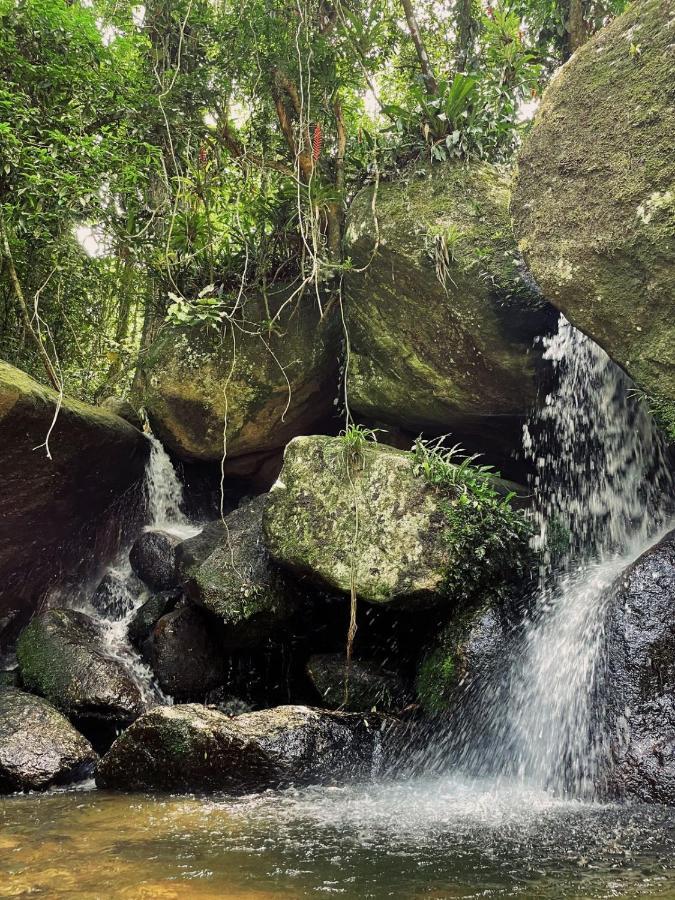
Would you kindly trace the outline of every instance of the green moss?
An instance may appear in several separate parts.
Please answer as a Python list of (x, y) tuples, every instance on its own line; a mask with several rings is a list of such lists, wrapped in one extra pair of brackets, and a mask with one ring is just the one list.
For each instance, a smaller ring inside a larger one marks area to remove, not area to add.
[(418, 698), (426, 712), (433, 715), (440, 713), (446, 710), (457, 684), (458, 678), (457, 664), (453, 650), (447, 647), (438, 647), (424, 656), (418, 671), (416, 682), (416, 690)]

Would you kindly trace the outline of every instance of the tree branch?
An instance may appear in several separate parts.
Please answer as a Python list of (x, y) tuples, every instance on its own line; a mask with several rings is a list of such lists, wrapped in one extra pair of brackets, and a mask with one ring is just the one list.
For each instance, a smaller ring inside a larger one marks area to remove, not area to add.
[(427, 94), (431, 97), (437, 96), (438, 92), (438, 86), (424, 43), (415, 14), (413, 9), (411, 0), (401, 0), (408, 26), (417, 54)]

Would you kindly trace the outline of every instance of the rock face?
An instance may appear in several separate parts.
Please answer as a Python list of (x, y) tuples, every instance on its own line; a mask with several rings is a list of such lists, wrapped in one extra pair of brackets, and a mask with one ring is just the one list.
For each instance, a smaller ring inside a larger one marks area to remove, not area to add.
[(218, 623), (202, 611), (191, 606), (183, 606), (162, 616), (152, 630), (149, 640), (144, 644), (143, 653), (156, 676), (162, 691), (178, 700), (193, 699), (203, 699), (209, 691), (225, 682), (227, 658), (224, 653)]
[(396, 673), (384, 670), (374, 662), (353, 659), (349, 668), (348, 691), (345, 693), (346, 671), (345, 653), (341, 654), (318, 654), (311, 656), (306, 666), (307, 674), (325, 706), (332, 709), (340, 708), (350, 712), (368, 711), (374, 708), (383, 712), (392, 712), (402, 710), (410, 701), (410, 694), (402, 680)]
[(199, 705), (154, 708), (140, 718), (117, 739), (97, 768), (96, 780), (99, 787), (126, 790), (222, 790), (234, 793), (244, 793), (282, 785), (328, 782), (357, 776), (372, 770), (375, 752), (381, 740), (382, 717), (330, 712), (299, 706), (285, 706), (231, 717)]
[(105, 409), (125, 420), (131, 425), (139, 430), (143, 430), (143, 424), (140, 416), (129, 401), (114, 397), (108, 397), (100, 403), (101, 408)]
[[(167, 447), (185, 459), (216, 461), (223, 456), (223, 428), (227, 416), (227, 464), (244, 474), (259, 467), (262, 455), (280, 450), (291, 437), (309, 430), (332, 412), (332, 405), (337, 392), (337, 321), (334, 315), (321, 320), (316, 298), (306, 295), (300, 301), (303, 310), (294, 314), (295, 302), (287, 307), (272, 334), (264, 330), (261, 335), (246, 333), (255, 329), (248, 327), (221, 336), (203, 329), (165, 330), (145, 358), (138, 373), (135, 390), (148, 415), (154, 432)], [(246, 316), (250, 323), (268, 318), (260, 298), (247, 299)], [(272, 314), (290, 297), (287, 291), (269, 295)]]
[(515, 231), (529, 267), (546, 296), (580, 329), (593, 337), (634, 378), (675, 433), (675, 318), (672, 313), (675, 284), (675, 128), (673, 0), (641, 0), (581, 48), (554, 78), (545, 94), (533, 128), (522, 148), (512, 206)]
[(130, 612), (134, 605), (134, 599), (127, 587), (120, 577), (109, 571), (102, 579), (90, 601), (95, 610), (103, 617), (112, 620), (119, 620), (123, 618)]
[(551, 312), (526, 276), (512, 235), (508, 211), (509, 184), (503, 173), (488, 164), (427, 165), (379, 186), (376, 203), (377, 228), (373, 220), (373, 187), (365, 189), (354, 200), (347, 222), (346, 252), (359, 272), (346, 274), (346, 316), (351, 348), (347, 379), (350, 407), (370, 419), (398, 425), (412, 432), (457, 430), (464, 436), (475, 430), (503, 432), (506, 418), (525, 415), (535, 398), (533, 337), (550, 328)]
[(53, 784), (61, 784), (86, 778), (92, 773), (97, 756), (88, 741), (76, 731), (67, 719), (43, 699), (13, 688), (1, 688), (0, 693), (0, 793), (44, 789)]
[(123, 723), (131, 721), (143, 712), (145, 705), (139, 687), (121, 661), (108, 655), (102, 641), (100, 629), (92, 619), (77, 610), (52, 609), (35, 617), (21, 634), (17, 646), (17, 654), (23, 683), (27, 689), (42, 695), (68, 716), (77, 719), (99, 719)]
[(606, 631), (608, 638), (607, 654), (608, 666), (602, 692), (606, 699), (607, 726), (611, 742), (612, 761), (609, 774), (609, 789), (612, 794), (648, 802), (675, 803), (675, 615), (675, 531), (640, 557), (617, 581), (612, 590)]
[(128, 628), (128, 636), (131, 643), (140, 648), (160, 618), (173, 610), (181, 593), (168, 591), (154, 595), (142, 604), (131, 619)]
[(177, 537), (164, 531), (150, 530), (142, 533), (133, 544), (129, 557), (134, 573), (146, 584), (153, 589), (158, 591), (169, 590), (176, 587), (179, 582), (176, 563), (176, 548), (181, 540)]
[[(456, 602), (470, 592), (469, 580), (487, 577), (497, 560), (473, 558), (473, 549), (463, 540), (448, 539), (459, 501), (459, 491), (452, 488), (440, 492), (415, 473), (412, 454), (367, 441), (355, 458), (343, 439), (315, 436), (297, 438), (287, 446), (280, 478), (271, 490), (263, 522), (271, 558), (295, 572), (306, 573), (328, 588), (349, 594), (352, 584), (359, 598), (370, 602), (413, 608)], [(454, 577), (457, 572), (467, 572), (466, 579)], [(514, 559), (520, 549), (513, 546)]]
[(56, 410), (57, 395), (6, 363), (0, 361), (0, 455), (2, 474), (0, 491), (0, 620), (14, 618), (17, 626), (25, 622), (47, 590), (75, 568), (98, 543), (98, 556), (104, 554), (105, 527), (123, 495), (131, 497), (130, 489), (142, 479), (149, 446), (143, 435), (118, 417), (104, 410), (66, 399), (60, 411), (49, 441), (52, 459), (47, 458), (43, 445)]
[(230, 649), (255, 645), (268, 638), (293, 611), (294, 604), (290, 589), (283, 576), (270, 561), (262, 530), (262, 519), (268, 496), (264, 495), (254, 499), (228, 515), (224, 522), (211, 523), (197, 536), (182, 543), (177, 551), (179, 570), (191, 600), (220, 618), (226, 626), (225, 636)]
[[(508, 629), (498, 608), (488, 604), (469, 609), (454, 618), (424, 655), (419, 665), (416, 682), (417, 696), (426, 712), (433, 715), (446, 712), (461, 704), (464, 708), (475, 700), (492, 703), (496, 702), (504, 669), (504, 660), (508, 657), (507, 644)], [(484, 722), (486, 717), (477, 717)]]

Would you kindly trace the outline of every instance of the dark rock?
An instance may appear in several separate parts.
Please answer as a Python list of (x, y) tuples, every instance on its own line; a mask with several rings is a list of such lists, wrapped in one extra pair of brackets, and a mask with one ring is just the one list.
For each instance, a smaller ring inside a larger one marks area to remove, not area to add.
[(128, 628), (128, 637), (132, 644), (140, 649), (143, 643), (149, 636), (153, 628), (160, 618), (173, 610), (180, 596), (178, 591), (168, 591), (154, 595), (144, 602), (131, 619)]
[(400, 710), (410, 702), (411, 696), (402, 679), (396, 673), (384, 670), (372, 661), (360, 660), (352, 660), (349, 668), (348, 693), (345, 692), (346, 668), (345, 653), (340, 654), (317, 654), (309, 658), (306, 669), (307, 674), (323, 702), (329, 708), (341, 708), (347, 711), (368, 711), (374, 708), (380, 711), (389, 712)]
[(95, 552), (100, 561), (115, 549), (105, 543), (114, 544), (119, 535), (118, 527), (112, 528), (115, 513), (124, 512), (124, 521), (133, 521), (133, 501), (142, 495), (131, 490), (136, 483), (140, 488), (150, 444), (142, 434), (111, 412), (65, 399), (50, 437), (51, 460), (41, 448), (56, 412), (57, 394), (6, 363), (0, 361), (0, 465), (2, 472), (0, 491), (0, 629), (7, 628), (7, 639), (14, 638), (52, 586), (75, 572)]
[(162, 616), (155, 625), (143, 648), (143, 654), (150, 665), (162, 690), (176, 699), (203, 699), (208, 691), (222, 684), (226, 677), (227, 659), (224, 654), (221, 637), (222, 625), (201, 610), (191, 606), (184, 606)]
[(220, 618), (225, 623), (227, 646), (231, 649), (253, 646), (260, 643), (276, 633), (281, 625), (292, 613), (295, 605), (293, 593), (299, 589), (290, 587), (285, 577), (270, 561), (262, 533), (262, 519), (268, 496), (264, 495), (252, 500), (229, 514), (223, 522), (212, 522), (197, 536), (181, 544), (176, 552), (180, 574), (191, 600)]
[(140, 415), (129, 401), (114, 397), (109, 397), (101, 402), (100, 406), (123, 419), (139, 431), (143, 431), (143, 424)]
[(16, 687), (20, 686), (20, 674), (18, 668), (11, 669), (0, 671), (0, 688), (11, 687)]
[(98, 787), (127, 790), (222, 790), (234, 793), (245, 793), (277, 786), (338, 781), (371, 773), (387, 722), (381, 716), (331, 712), (300, 706), (283, 706), (230, 718), (222, 713), (203, 706), (193, 705), (154, 708), (139, 719), (117, 739), (97, 768), (96, 779)]
[(610, 794), (648, 802), (675, 804), (675, 530), (643, 555), (619, 577), (612, 588), (607, 625), (607, 670), (601, 683), (606, 705), (607, 731), (610, 743), (611, 760), (607, 787)]
[(92, 606), (102, 617), (115, 621), (123, 618), (134, 608), (134, 598), (125, 583), (115, 574), (108, 572), (101, 581), (90, 601)]
[(117, 722), (130, 722), (143, 712), (145, 705), (141, 691), (131, 674), (120, 660), (110, 656), (104, 645), (100, 628), (90, 617), (78, 611), (63, 609), (53, 609), (36, 616), (21, 634), (17, 646), (17, 655), (23, 683), (27, 689), (42, 695), (71, 718), (87, 718), (111, 720)]
[(169, 590), (177, 587), (179, 582), (176, 564), (176, 557), (175, 550), (180, 541), (178, 537), (163, 531), (149, 530), (142, 533), (134, 543), (130, 552), (130, 561), (135, 574), (146, 584), (153, 589), (158, 591)]
[(231, 717), (254, 711), (253, 706), (245, 700), (232, 694), (227, 686), (221, 686), (210, 691), (207, 695), (205, 705), (212, 707), (225, 714)]
[(45, 700), (13, 688), (0, 689), (0, 793), (7, 793), (24, 790), (42, 790), (53, 784), (61, 784), (86, 778), (92, 773), (97, 756), (88, 741), (76, 731), (67, 719)]

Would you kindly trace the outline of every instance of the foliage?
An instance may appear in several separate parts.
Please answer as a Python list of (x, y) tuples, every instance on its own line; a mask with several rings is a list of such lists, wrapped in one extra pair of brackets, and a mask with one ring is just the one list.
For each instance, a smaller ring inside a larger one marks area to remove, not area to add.
[(491, 585), (496, 588), (525, 572), (527, 551), (531, 527), (524, 514), (512, 506), (514, 492), (501, 493), (496, 482), (498, 475), (490, 465), (476, 465), (476, 456), (465, 456), (459, 444), (445, 449), (442, 438), (431, 441), (418, 438), (412, 448), (415, 473), (448, 496), (443, 508), (446, 519), (446, 539), (452, 550), (453, 563), (446, 574), (446, 590), (454, 596), (466, 600), (472, 599), (479, 590)]
[(362, 464), (364, 450), (369, 442), (377, 442), (378, 429), (370, 429), (354, 423), (350, 423), (340, 434), (341, 447), (344, 460), (348, 472)]

